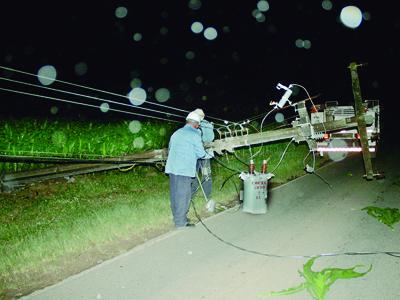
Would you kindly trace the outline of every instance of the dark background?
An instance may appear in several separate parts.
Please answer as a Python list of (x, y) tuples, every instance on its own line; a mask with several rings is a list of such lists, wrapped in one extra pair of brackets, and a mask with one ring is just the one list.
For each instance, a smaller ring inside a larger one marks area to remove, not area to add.
[[(204, 1), (198, 10), (189, 9), (188, 1), (95, 1), (65, 2), (23, 1), (12, 4), (2, 4), (0, 16), (1, 49), (0, 54), (1, 65), (36, 74), (39, 68), (49, 63), (57, 69), (57, 79), (125, 95), (130, 91), (129, 81), (137, 74), (148, 93), (149, 100), (154, 102), (154, 91), (163, 86), (171, 91), (171, 99), (163, 104), (186, 110), (202, 107), (208, 115), (231, 120), (240, 120), (270, 109), (269, 100), (279, 100), (283, 93), (274, 87), (279, 82), (285, 85), (296, 83), (305, 86), (311, 95), (321, 94), (314, 102), (319, 103), (336, 100), (344, 104), (353, 102), (350, 72), (347, 66), (352, 62), (368, 64), (358, 69), (363, 99), (380, 99), (386, 123), (397, 115), (397, 81), (400, 21), (395, 1), (332, 1), (332, 10), (324, 10), (320, 1), (268, 1), (270, 8), (265, 14), (266, 22), (258, 22), (252, 15), (258, 1)], [(1, 113), (17, 117), (23, 115), (47, 115), (53, 105), (59, 106), (58, 117), (119, 118), (124, 119), (133, 117), (120, 113), (103, 113), (96, 109), (58, 103), (43, 99), (0, 91)], [(355, 29), (345, 27), (339, 20), (340, 10), (347, 5), (355, 5), (371, 17)], [(193, 21), (201, 21), (205, 27), (212, 26), (218, 30), (218, 38), (209, 42), (203, 35), (191, 33), (190, 27)], [(0, 69), (0, 76), (39, 84), (37, 79)], [(100, 94), (62, 85), (56, 82), (51, 87), (99, 96)], [(73, 66), (84, 61), (88, 67), (87, 74), (78, 77)], [(311, 49), (297, 48), (294, 41), (298, 38), (311, 41)], [(128, 15), (122, 19), (115, 17), (115, 9), (120, 6), (128, 8)], [(0, 80), (0, 87), (23, 89), (19, 86)], [(300, 90), (291, 100), (300, 100), (306, 98), (304, 91)], [(135, 32), (140, 32), (144, 38), (136, 43), (132, 37)], [(184, 55), (189, 50), (195, 52), (195, 58), (189, 61)], [(169, 30), (165, 36), (159, 32), (164, 26)], [(199, 84), (194, 81), (200, 75), (204, 81)], [(74, 101), (89, 101), (75, 96)], [(164, 58), (169, 59), (165, 65), (159, 61)], [(224, 32), (224, 26), (229, 26), (229, 32)], [(112, 99), (129, 103), (127, 99)], [(56, 97), (52, 91), (45, 94)], [(35, 92), (46, 93), (35, 88)], [(101, 95), (111, 100), (111, 96)]]

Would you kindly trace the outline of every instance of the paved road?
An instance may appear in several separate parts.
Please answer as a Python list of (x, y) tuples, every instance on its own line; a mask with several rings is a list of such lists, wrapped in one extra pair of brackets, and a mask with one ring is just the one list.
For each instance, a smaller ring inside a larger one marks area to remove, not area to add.
[[(370, 205), (400, 207), (400, 170), (395, 169), (400, 165), (398, 157), (384, 155), (375, 165), (386, 173), (386, 179), (369, 182), (362, 178), (363, 166), (361, 157), (353, 157), (321, 169), (319, 173), (334, 187), (331, 191), (318, 176), (308, 175), (270, 191), (267, 214), (255, 215), (232, 209), (206, 220), (205, 224), (218, 236), (235, 245), (264, 253), (283, 255), (312, 255), (320, 253), (351, 251), (400, 251), (400, 225), (393, 231), (366, 214), (361, 208)], [(35, 292), (23, 299), (69, 299), (120, 299), (161, 300), (200, 299), (219, 300), (223, 299), (236, 300), (267, 299), (259, 293), (293, 287), (304, 281), (298, 273), (308, 258), (274, 258), (241, 251), (218, 240), (198, 224), (196, 228), (170, 232), (115, 258), (63, 281), (53, 286)], [(400, 299), (400, 259), (385, 255), (370, 255), (366, 256), (340, 256), (319, 258), (314, 265), (314, 271), (329, 267), (348, 268), (360, 264), (373, 266), (373, 270), (364, 277), (348, 280), (338, 280), (331, 287), (325, 299), (336, 299), (391, 300)], [(303, 292), (279, 298), (283, 299), (313, 299), (307, 292)]]

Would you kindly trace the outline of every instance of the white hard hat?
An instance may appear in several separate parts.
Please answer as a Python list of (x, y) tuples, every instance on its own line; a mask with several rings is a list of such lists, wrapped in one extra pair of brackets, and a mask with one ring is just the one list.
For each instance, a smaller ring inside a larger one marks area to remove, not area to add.
[(205, 115), (204, 111), (202, 109), (198, 108), (193, 111), (193, 112), (197, 113), (200, 117), (202, 121), (204, 119)]
[(186, 118), (186, 120), (194, 121), (200, 123), (202, 119), (201, 118), (199, 115), (200, 114), (198, 114), (193, 111), (191, 112), (190, 112)]

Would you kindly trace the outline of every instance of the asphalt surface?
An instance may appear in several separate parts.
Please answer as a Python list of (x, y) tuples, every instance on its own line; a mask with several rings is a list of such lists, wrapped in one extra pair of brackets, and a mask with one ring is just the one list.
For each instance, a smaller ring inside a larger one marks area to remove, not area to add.
[[(320, 253), (391, 251), (400, 251), (400, 223), (392, 230), (360, 209), (370, 205), (382, 207), (400, 207), (400, 165), (398, 156), (386, 154), (375, 162), (375, 168), (385, 171), (386, 179), (367, 181), (363, 178), (364, 168), (360, 154), (317, 170), (319, 175), (332, 185), (332, 189), (318, 176), (309, 174), (268, 192), (268, 213), (259, 215), (242, 212), (239, 206), (204, 220), (207, 227), (226, 243), (214, 237), (199, 222), (195, 228), (172, 231), (135, 248), (128, 252), (47, 288), (35, 292), (22, 299), (58, 299), (129, 299), (152, 300), (207, 299), (212, 300), (231, 299), (271, 299), (277, 297), (264, 297), (262, 293), (280, 290), (296, 286), (305, 280), (299, 274), (308, 258), (272, 257), (266, 254), (285, 256), (312, 256)], [(369, 255), (331, 256), (318, 258), (313, 267), (314, 272), (329, 267), (350, 268), (356, 265), (365, 265), (355, 270), (364, 271), (372, 264), (372, 270), (363, 277), (345, 280), (340, 278), (330, 288), (325, 299), (400, 300), (400, 259), (383, 254)], [(292, 295), (278, 297), (282, 299), (313, 299), (306, 290)], [(253, 253), (236, 248), (232, 245), (261, 253)]]

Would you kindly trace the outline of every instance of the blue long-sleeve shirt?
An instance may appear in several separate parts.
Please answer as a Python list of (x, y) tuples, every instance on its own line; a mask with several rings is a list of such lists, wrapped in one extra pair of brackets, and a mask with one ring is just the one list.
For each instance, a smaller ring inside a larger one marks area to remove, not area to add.
[(194, 128), (191, 125), (188, 124), (174, 132), (170, 139), (169, 145), (168, 156), (164, 173), (184, 176), (195, 177), (197, 160), (203, 158), (212, 158), (212, 156), (206, 152), (202, 143), (201, 136), (198, 130)]

